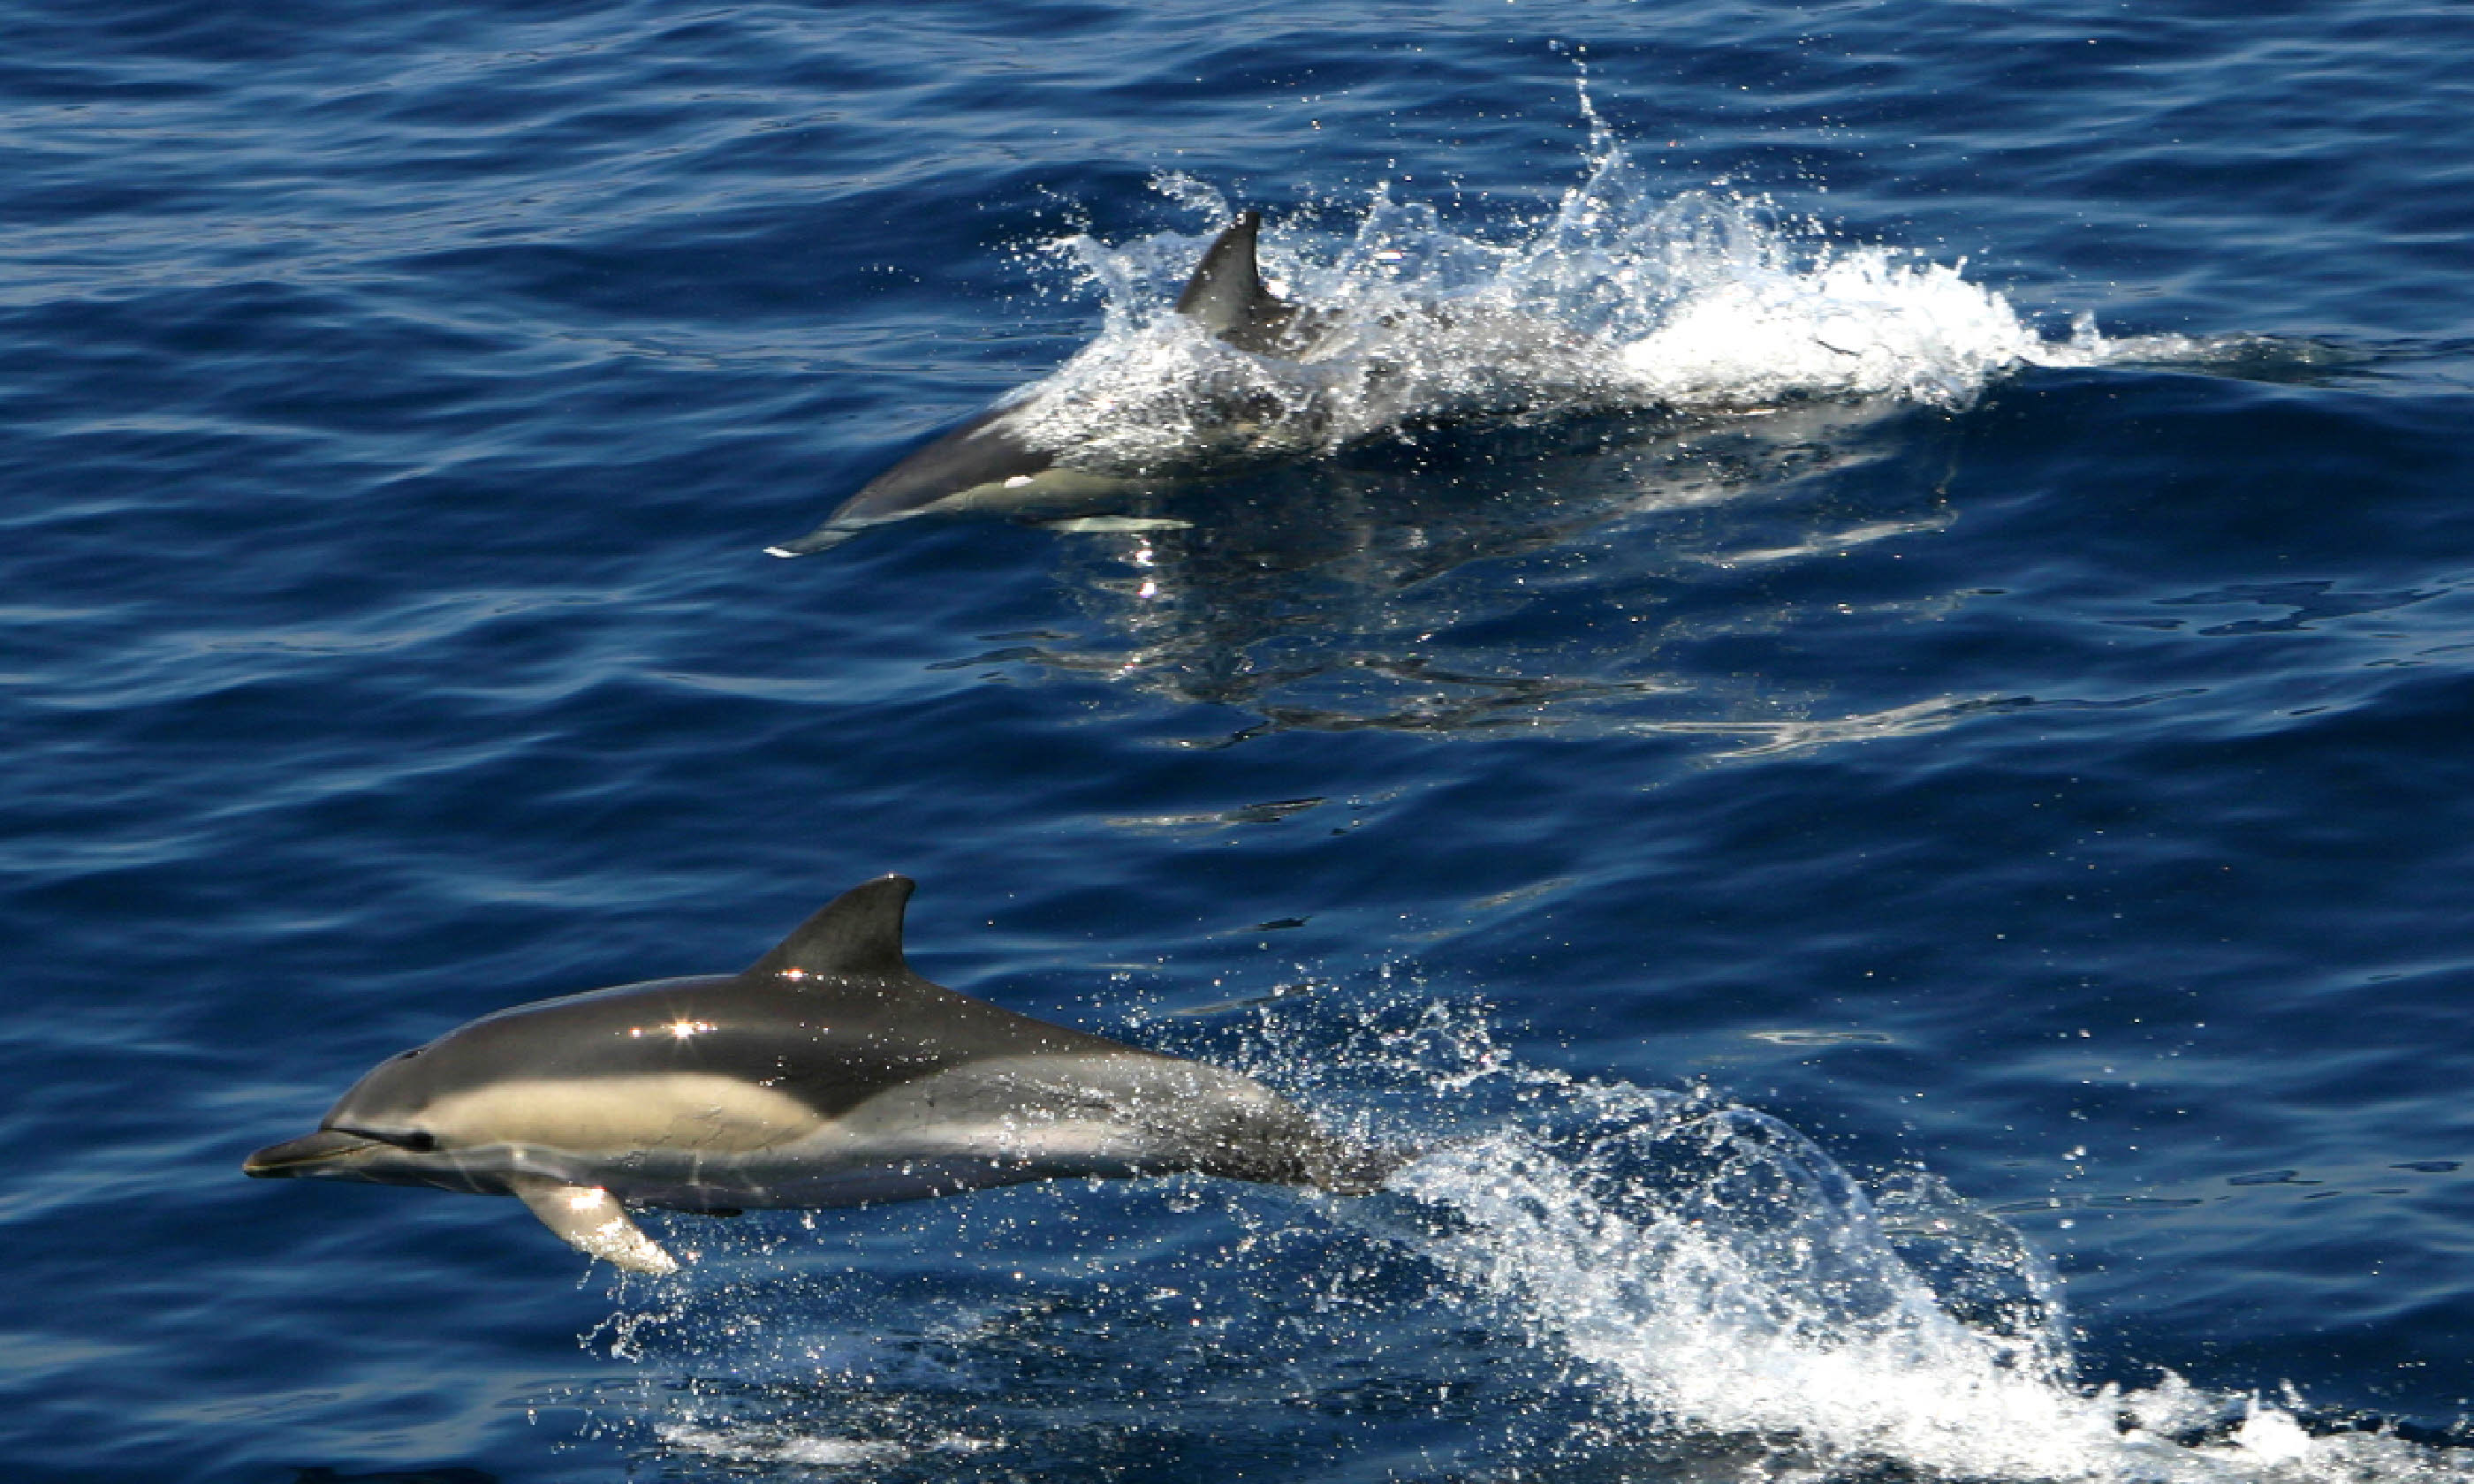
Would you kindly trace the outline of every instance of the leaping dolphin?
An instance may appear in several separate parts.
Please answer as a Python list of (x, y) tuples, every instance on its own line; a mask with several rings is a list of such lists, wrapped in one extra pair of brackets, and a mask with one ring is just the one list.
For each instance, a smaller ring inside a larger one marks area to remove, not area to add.
[(312, 1134), (256, 1151), (242, 1165), (249, 1176), (335, 1178), (516, 1196), (570, 1246), (634, 1272), (665, 1274), (679, 1264), (628, 1218), (630, 1206), (732, 1215), (746, 1208), (841, 1208), (1071, 1176), (1129, 1178), (1189, 1172), (1355, 1194), (1372, 1189), (1398, 1161), (1325, 1135), (1303, 1111), (1249, 1078), (1024, 1016), (924, 980), (904, 960), (901, 922), (913, 881), (890, 874), (845, 892), (741, 973), (637, 983), (498, 1011), (380, 1064), (342, 1096)]
[[(1038, 406), (1040, 383), (1010, 395), (904, 458), (864, 485), (822, 524), (794, 540), (765, 548), (768, 554), (788, 559), (836, 546), (867, 527), (936, 510), (957, 511), (987, 506), (1019, 507), (1073, 499), (1123, 488), (1127, 481), (1057, 465), (1058, 451), (1025, 436), (1026, 424)], [(1216, 337), (1241, 349), (1262, 354), (1291, 354), (1313, 328), (1314, 318), (1270, 292), (1261, 276), (1256, 253), (1260, 213), (1247, 209), (1207, 248), (1175, 307)]]

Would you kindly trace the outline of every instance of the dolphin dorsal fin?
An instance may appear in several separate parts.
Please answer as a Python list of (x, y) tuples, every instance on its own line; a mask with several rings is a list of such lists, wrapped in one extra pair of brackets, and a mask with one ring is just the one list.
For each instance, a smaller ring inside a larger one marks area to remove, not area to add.
[(1272, 295), (1262, 282), (1257, 260), (1257, 239), (1261, 214), (1247, 209), (1208, 247), (1175, 307), (1177, 312), (1191, 316), (1212, 334), (1245, 350), (1267, 351), (1277, 347), (1297, 312), (1296, 307)]
[(910, 877), (890, 874), (845, 892), (799, 926), (747, 970), (745, 977), (779, 976), (795, 983), (810, 977), (832, 978), (900, 976), (909, 973), (903, 951), (904, 909), (916, 885)]

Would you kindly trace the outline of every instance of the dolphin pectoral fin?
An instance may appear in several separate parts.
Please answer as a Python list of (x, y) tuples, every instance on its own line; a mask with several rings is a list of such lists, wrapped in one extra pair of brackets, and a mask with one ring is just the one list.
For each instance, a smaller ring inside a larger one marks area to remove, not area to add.
[(576, 1250), (632, 1272), (661, 1276), (676, 1272), (681, 1264), (635, 1225), (618, 1200), (599, 1187), (574, 1185), (539, 1178), (520, 1178), (509, 1181), (510, 1188), (551, 1232)]

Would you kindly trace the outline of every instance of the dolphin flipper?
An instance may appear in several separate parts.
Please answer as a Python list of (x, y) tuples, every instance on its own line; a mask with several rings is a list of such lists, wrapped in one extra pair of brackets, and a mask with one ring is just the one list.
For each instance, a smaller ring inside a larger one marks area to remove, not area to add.
[(560, 1238), (586, 1255), (605, 1260), (627, 1271), (658, 1276), (675, 1273), (681, 1264), (635, 1225), (618, 1201), (602, 1188), (570, 1185), (537, 1177), (514, 1177), (507, 1182), (511, 1190)]

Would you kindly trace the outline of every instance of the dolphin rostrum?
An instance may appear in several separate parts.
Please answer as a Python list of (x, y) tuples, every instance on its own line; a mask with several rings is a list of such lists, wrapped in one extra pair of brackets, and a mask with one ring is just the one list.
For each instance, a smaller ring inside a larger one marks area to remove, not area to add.
[[(1026, 436), (1027, 425), (1039, 405), (1042, 384), (1036, 383), (1008, 395), (879, 473), (808, 535), (765, 549), (771, 555), (788, 558), (828, 549), (870, 526), (929, 512), (993, 507), (1016, 508), (1082, 498), (1126, 487), (1126, 480), (1057, 465), (1058, 450)], [(1273, 295), (1263, 282), (1256, 258), (1260, 214), (1247, 209), (1207, 248), (1175, 307), (1214, 336), (1241, 349), (1260, 354), (1291, 354), (1315, 326), (1314, 317)]]
[(1061, 1177), (1136, 1177), (1190, 1172), (1356, 1194), (1372, 1189), (1398, 1161), (1325, 1135), (1304, 1112), (1249, 1078), (1024, 1016), (922, 979), (904, 961), (901, 922), (913, 881), (890, 874), (845, 892), (741, 973), (637, 983), (498, 1011), (380, 1064), (346, 1092), (310, 1135), (256, 1151), (242, 1166), (249, 1176), (335, 1178), (517, 1196), (570, 1246), (634, 1272), (671, 1273), (678, 1263), (628, 1218), (629, 1206), (733, 1215), (742, 1209), (855, 1207)]

